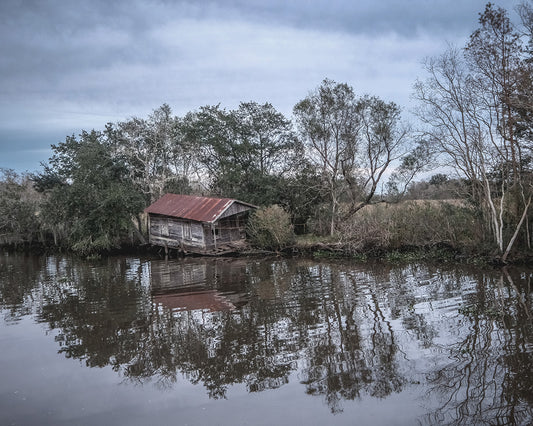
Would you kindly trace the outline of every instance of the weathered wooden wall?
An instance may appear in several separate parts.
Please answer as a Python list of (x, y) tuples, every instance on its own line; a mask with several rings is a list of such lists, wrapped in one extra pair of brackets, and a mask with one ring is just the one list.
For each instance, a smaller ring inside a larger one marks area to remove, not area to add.
[(174, 248), (188, 247), (201, 248), (205, 248), (205, 243), (204, 228), (202, 224), (197, 222), (181, 220), (177, 218), (168, 217), (166, 216), (150, 215), (150, 243), (155, 245), (166, 246)]

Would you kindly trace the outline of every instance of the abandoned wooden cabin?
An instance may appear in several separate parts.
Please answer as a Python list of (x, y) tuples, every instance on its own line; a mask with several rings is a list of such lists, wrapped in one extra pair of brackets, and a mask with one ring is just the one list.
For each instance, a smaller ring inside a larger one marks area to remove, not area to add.
[(149, 216), (149, 242), (153, 245), (164, 247), (167, 252), (169, 248), (186, 252), (210, 255), (225, 254), (236, 250), (245, 244), (247, 218), (255, 206), (234, 199), (205, 197), (173, 194), (166, 194), (144, 210)]

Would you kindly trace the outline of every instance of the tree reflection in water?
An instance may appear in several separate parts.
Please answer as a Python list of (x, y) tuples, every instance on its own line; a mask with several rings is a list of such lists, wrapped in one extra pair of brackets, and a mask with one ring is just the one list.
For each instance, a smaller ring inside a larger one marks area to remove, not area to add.
[(26, 315), (33, 315), (41, 322), (49, 324), (64, 356), (82, 360), (89, 367), (111, 366), (125, 381), (138, 384), (154, 383), (161, 388), (170, 388), (181, 379), (204, 385), (210, 398), (225, 398), (231, 385), (244, 384), (250, 393), (277, 388), (297, 380), (309, 395), (321, 396), (334, 414), (342, 411), (346, 401), (367, 398), (385, 398), (408, 389), (422, 394), (431, 389), (425, 400), (430, 413), (421, 422), (459, 424), (523, 424), (531, 421), (533, 404), (531, 275), (514, 276), (507, 270), (497, 273), (466, 272), (463, 268), (445, 270), (427, 265), (395, 266), (379, 264), (354, 265), (346, 262), (319, 262), (312, 260), (187, 259), (164, 262), (115, 257), (95, 264), (53, 257), (33, 262), (16, 275), (9, 274), (14, 259), (0, 258), (0, 306), (8, 322)]
[(447, 365), (427, 375), (432, 388), (433, 392), (439, 394), (442, 405), (428, 417), (430, 423), (465, 425), (495, 424), (500, 425), (524, 425), (533, 423), (533, 337), (531, 298), (531, 275), (524, 275), (519, 285), (516, 285), (509, 271), (504, 268), (499, 277), (481, 275), (477, 281), (477, 291), (469, 299), (467, 305), (460, 309), (461, 316), (456, 319), (457, 328), (461, 330), (459, 341), (446, 347), (450, 361)]
[(376, 294), (369, 289), (355, 297), (345, 297), (358, 294), (358, 282), (356, 274), (346, 274), (343, 270), (328, 266), (319, 266), (317, 280), (323, 290), (323, 298), (316, 308), (315, 317), (320, 319), (316, 324), (318, 332), (313, 337), (305, 349), (305, 367), (301, 373), (302, 381), (306, 386), (307, 392), (314, 395), (324, 395), (327, 403), (333, 413), (342, 411), (341, 400), (351, 400), (361, 396), (361, 392), (365, 392), (375, 397), (383, 398), (391, 393), (400, 391), (405, 380), (398, 371), (395, 356), (398, 350), (390, 322), (384, 315)]

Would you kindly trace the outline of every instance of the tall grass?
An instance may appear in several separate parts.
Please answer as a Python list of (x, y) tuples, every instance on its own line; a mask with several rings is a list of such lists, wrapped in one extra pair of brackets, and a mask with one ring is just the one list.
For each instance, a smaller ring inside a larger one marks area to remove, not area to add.
[(446, 245), (455, 250), (466, 252), (478, 252), (487, 246), (487, 236), (483, 230), (482, 219), (477, 211), (463, 202), (452, 200), (434, 201), (408, 201), (397, 204), (380, 204), (369, 206), (341, 224), (339, 231), (343, 244), (348, 250), (355, 252), (366, 250), (394, 250), (409, 247), (425, 247), (439, 245)]

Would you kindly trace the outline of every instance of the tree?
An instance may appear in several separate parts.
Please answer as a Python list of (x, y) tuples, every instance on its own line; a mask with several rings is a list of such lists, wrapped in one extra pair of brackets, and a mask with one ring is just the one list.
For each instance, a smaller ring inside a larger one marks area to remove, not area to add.
[[(494, 7), (489, 3), (479, 18), (480, 28), (473, 33), (466, 48), (466, 57), (472, 64), (472, 70), (479, 87), (486, 95), (483, 99), (487, 108), (493, 111), (492, 115), (495, 119), (499, 140), (493, 144), (497, 152), (497, 173), (501, 178), (500, 190), (501, 194), (499, 209), (496, 209), (489, 196), (487, 195), (498, 235), (498, 241), (503, 260), (505, 261), (524, 221), (527, 217), (532, 195), (531, 181), (523, 179), (530, 176), (531, 171), (523, 168), (530, 161), (523, 158), (524, 148), (519, 137), (518, 124), (520, 120), (515, 107), (516, 101), (524, 93), (519, 93), (524, 84), (523, 75), (531, 75), (529, 67), (524, 59), (521, 35), (516, 31), (504, 9)], [(505, 212), (510, 216), (508, 233), (514, 232), (504, 250), (504, 228), (506, 224), (502, 218), (503, 205), (507, 194), (509, 204)], [(494, 218), (495, 214), (499, 214), (499, 221)]]
[(440, 154), (440, 159), (444, 165), (453, 168), (459, 175), (467, 178), (472, 184), (472, 193), (475, 199), (479, 199), (479, 194), (482, 190), (480, 178), (480, 163), (479, 156), (483, 151), (481, 144), (483, 140), (481, 132), (484, 126), (478, 109), (476, 92), (473, 82), (465, 63), (457, 49), (450, 47), (447, 51), (437, 58), (426, 59), (425, 68), (429, 76), (426, 81), (417, 81), (414, 86), (415, 91), (414, 96), (419, 102), (419, 107), (415, 112), (422, 123), (427, 125), (423, 134)]
[(65, 142), (52, 146), (54, 153), (42, 173), (32, 176), (36, 186), (46, 193), (46, 199), (42, 208), (42, 213), (50, 230), (57, 236), (58, 232), (65, 237), (67, 246), (82, 255), (88, 255), (118, 247), (123, 240), (133, 229), (132, 219), (144, 206), (142, 195), (136, 191), (128, 175), (128, 171), (122, 158), (112, 156), (109, 142), (100, 133), (93, 130), (89, 132), (83, 131), (79, 138), (72, 136), (67, 137)]
[(360, 127), (359, 117), (357, 113), (357, 100), (352, 88), (346, 84), (339, 84), (326, 78), (319, 87), (304, 99), (295, 105), (294, 112), (298, 128), (306, 147), (306, 155), (320, 173), (323, 192), (330, 198), (330, 235), (334, 235), (338, 212), (340, 199), (344, 189), (344, 170), (353, 169), (353, 163), (357, 148), (357, 138)]
[(404, 197), (411, 185), (416, 175), (424, 171), (428, 171), (433, 167), (434, 157), (434, 151), (426, 140), (421, 139), (410, 152), (404, 155), (399, 165), (391, 175), (387, 183), (388, 200), (399, 201)]
[(344, 169), (344, 176), (351, 192), (351, 205), (348, 212), (348, 218), (362, 208), (371, 203), (381, 181), (392, 162), (403, 157), (402, 164), (404, 170), (411, 170), (410, 181), (418, 171), (422, 169), (428, 157), (419, 157), (419, 150), (408, 156), (408, 145), (407, 140), (408, 130), (400, 122), (400, 108), (393, 102), (387, 103), (376, 97), (365, 96), (358, 102), (358, 113), (361, 118), (362, 127), (361, 136), (358, 142), (360, 155), (356, 155), (351, 161), (350, 168)]
[(519, 33), (515, 30), (504, 8), (495, 8), (489, 2), (479, 19), (480, 27), (470, 36), (470, 40), (465, 49), (465, 55), (470, 67), (473, 78), (472, 80), (477, 92), (484, 95), (479, 98), (482, 102), (480, 106), (485, 109), (495, 118), (502, 148), (509, 153), (509, 168), (506, 172), (510, 174), (513, 184), (517, 184), (520, 178), (520, 151), (515, 131), (516, 120), (512, 105), (512, 101), (515, 97), (520, 71), (522, 67), (522, 46)]
[(525, 167), (524, 149), (519, 136), (519, 121), (514, 105), (516, 99), (520, 98), (520, 81), (525, 69), (520, 38), (503, 9), (494, 9), (489, 3), (480, 17), (480, 28), (473, 33), (463, 55), (456, 49), (452, 48), (439, 57), (426, 61), (426, 69), (429, 75), (428, 80), (415, 84), (415, 97), (420, 101), (419, 118), (427, 124), (426, 137), (433, 142), (448, 165), (454, 167), (459, 176), (466, 178), (470, 182), (472, 197), (475, 203), (482, 208), (488, 225), (504, 261), (506, 260), (524, 222), (531, 202), (531, 184), (524, 178), (531, 173)]
[(16, 244), (25, 243), (31, 243), (39, 238), (40, 230), (40, 222), (38, 214), (40, 198), (38, 193), (33, 188), (29, 176), (25, 174), (20, 175), (13, 170), (0, 168), (0, 243)]
[(247, 153), (253, 168), (258, 171), (261, 176), (270, 175), (284, 175), (292, 169), (300, 148), (292, 127), (292, 123), (274, 108), (270, 103), (260, 104), (253, 102), (242, 102), (237, 110), (231, 112), (239, 126), (239, 131), (241, 143), (249, 145), (250, 149)]
[(511, 102), (512, 107), (515, 113), (516, 128), (515, 129), (517, 136), (521, 140), (522, 160), (527, 166), (530, 172), (533, 165), (533, 102), (531, 101), (533, 98), (533, 2), (522, 3), (518, 9), (521, 19), (522, 25), (525, 30), (525, 36), (527, 43), (524, 53), (524, 59), (521, 64), (517, 78), (517, 87), (515, 95)]
[(132, 181), (145, 196), (147, 205), (161, 197), (168, 187), (184, 192), (189, 192), (188, 182), (193, 172), (195, 157), (192, 147), (185, 143), (180, 133), (180, 119), (172, 115), (171, 109), (166, 103), (155, 110), (145, 119), (135, 117), (127, 121), (116, 124), (107, 124), (106, 135), (111, 142), (111, 146), (115, 155), (122, 158)]
[(300, 134), (305, 143), (307, 156), (317, 169), (321, 176), (323, 192), (330, 199), (330, 234), (334, 235), (339, 215), (340, 202), (344, 198), (349, 204), (345, 217), (349, 217), (365, 206), (371, 203), (379, 184), (390, 164), (404, 153), (407, 131), (400, 123), (400, 109), (395, 103), (387, 103), (376, 97), (365, 96), (358, 99), (349, 85), (325, 79), (319, 87), (294, 107), (294, 113)]
[(279, 201), (279, 205), (283, 206), (291, 215), (291, 219), (296, 234), (304, 234), (309, 232), (308, 225), (309, 219), (317, 216), (317, 206), (323, 205), (326, 201), (323, 194), (320, 183), (320, 175), (317, 174), (316, 169), (307, 159), (302, 157), (302, 161), (291, 174), (283, 179), (280, 185), (284, 190), (280, 194)]
[(277, 201), (281, 190), (280, 183), (282, 178), (290, 174), (298, 160), (299, 146), (289, 121), (270, 104), (249, 103), (240, 103), (239, 109), (228, 111), (217, 106), (206, 106), (195, 112), (187, 114), (183, 120), (182, 131), (187, 142), (198, 144), (199, 162), (202, 167), (200, 174), (208, 183), (209, 190), (214, 194), (243, 199), (254, 204), (267, 205)]

